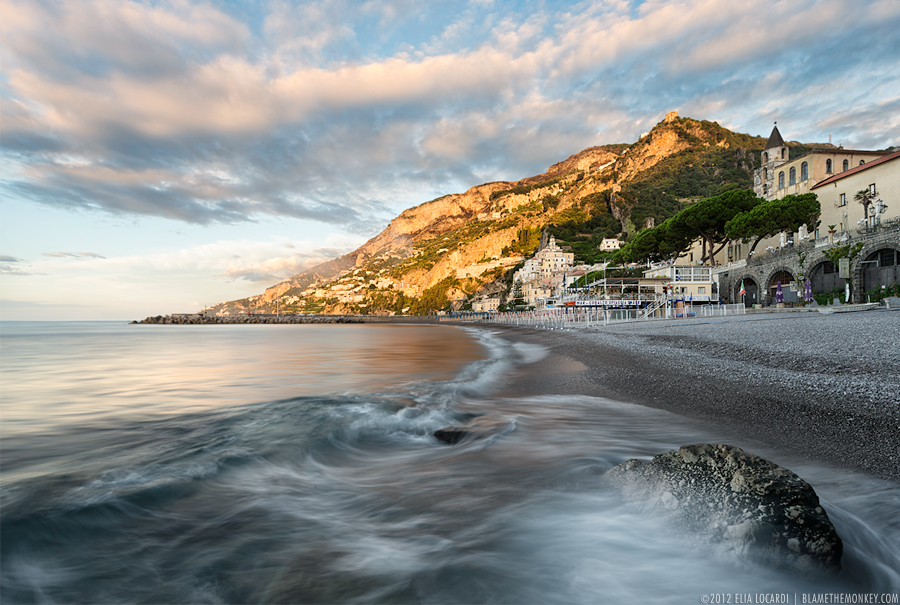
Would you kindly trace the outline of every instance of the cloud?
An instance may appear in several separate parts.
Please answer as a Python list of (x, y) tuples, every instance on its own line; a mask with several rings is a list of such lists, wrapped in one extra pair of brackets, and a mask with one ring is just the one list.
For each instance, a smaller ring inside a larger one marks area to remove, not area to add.
[(43, 275), (43, 273), (38, 273), (34, 272), (26, 271), (14, 266), (0, 264), (0, 274), (5, 275), (18, 276)]
[(273, 283), (301, 272), (326, 260), (321, 258), (308, 258), (304, 259), (298, 256), (290, 257), (271, 258), (261, 262), (240, 265), (229, 263), (223, 275), (230, 280), (243, 279), (248, 281)]
[(96, 253), (88, 252), (57, 252), (55, 253), (42, 253), (42, 256), (60, 258), (73, 258), (82, 259), (86, 258), (105, 259), (106, 257)]
[(0, 262), (14, 263), (15, 262), (23, 262), (23, 260), (18, 258), (6, 255), (0, 255)]
[(750, 5), (703, 0), (585, 3), (555, 13), (547, 6), (531, 14), (501, 3), (471, 2), (461, 11), (452, 3), (419, 4), (401, 0), (360, 5), (340, 0), (295, 5), (273, 0), (251, 26), (224, 11), (247, 9), (180, 0), (147, 4), (123, 0), (59, 0), (43, 3), (0, 0), (4, 16), (2, 58), (6, 76), (0, 101), (4, 129), (3, 154), (11, 169), (0, 194), (48, 206), (135, 216), (153, 216), (202, 225), (238, 223), (275, 215), (346, 227), (350, 232), (372, 235), (402, 208), (485, 181), (526, 177), (591, 144), (632, 141), (669, 110), (726, 123), (744, 132), (767, 134), (773, 118), (800, 131), (799, 139), (822, 138), (823, 126), (845, 118), (844, 130), (861, 146), (883, 146), (900, 135), (897, 121), (854, 120), (854, 113), (873, 117), (900, 98), (893, 57), (899, 55), (900, 3), (877, 0), (861, 11), (852, 0), (777, 2)]

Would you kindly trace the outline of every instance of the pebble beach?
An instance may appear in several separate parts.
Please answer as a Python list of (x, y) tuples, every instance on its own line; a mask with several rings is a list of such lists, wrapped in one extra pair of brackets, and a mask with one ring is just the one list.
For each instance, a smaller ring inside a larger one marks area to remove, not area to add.
[(900, 481), (900, 310), (875, 310), (831, 315), (774, 313), (731, 317), (664, 320), (550, 330), (495, 326), (508, 339), (544, 345), (551, 355), (521, 372), (509, 387), (510, 394), (543, 393), (601, 396), (668, 411), (746, 436), (763, 445), (893, 481)]

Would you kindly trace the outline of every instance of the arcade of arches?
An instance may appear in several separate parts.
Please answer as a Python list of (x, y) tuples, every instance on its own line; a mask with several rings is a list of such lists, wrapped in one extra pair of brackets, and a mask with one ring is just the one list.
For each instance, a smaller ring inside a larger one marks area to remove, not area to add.
[[(780, 281), (785, 303), (803, 302), (803, 283), (808, 277), (814, 294), (832, 291), (843, 291), (847, 280), (841, 278), (836, 264), (824, 258), (822, 252), (811, 250), (808, 256), (807, 271), (803, 278), (799, 278), (804, 268), (798, 264), (796, 254), (785, 254), (766, 263), (756, 263), (743, 267), (731, 274), (720, 274), (721, 292), (731, 294), (731, 300), (726, 302), (744, 303), (748, 307), (756, 304), (775, 305), (777, 286)], [(853, 301), (866, 301), (866, 293), (878, 288), (886, 288), (900, 282), (900, 239), (895, 232), (868, 241), (857, 259), (853, 263)], [(742, 283), (746, 293), (741, 297), (740, 292)]]
[(861, 287), (862, 291), (866, 292), (876, 288), (887, 287), (900, 282), (900, 250), (885, 247), (870, 254), (860, 263), (861, 267), (860, 275), (862, 280)]

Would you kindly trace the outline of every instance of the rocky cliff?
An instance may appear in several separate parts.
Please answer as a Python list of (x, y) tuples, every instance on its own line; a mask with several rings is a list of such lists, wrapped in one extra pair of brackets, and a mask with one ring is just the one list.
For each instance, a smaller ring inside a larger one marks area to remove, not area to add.
[[(513, 182), (494, 182), (476, 186), (463, 193), (447, 195), (405, 210), (379, 234), (352, 253), (322, 264), (271, 287), (258, 297), (218, 305), (211, 310), (220, 314), (273, 309), (276, 301), (297, 312), (376, 312), (414, 309), (427, 295), (435, 299), (428, 304), (447, 304), (447, 291), (466, 298), (493, 287), (517, 257), (534, 252), (536, 231), (571, 227), (572, 237), (557, 233), (557, 239), (570, 240), (580, 255), (604, 237), (627, 237), (650, 217), (660, 221), (680, 210), (684, 197), (713, 194), (721, 185), (749, 185), (753, 154), (745, 152), (763, 148), (763, 138), (735, 134), (717, 124), (680, 117), (673, 111), (636, 143), (591, 147), (549, 167), (545, 173)], [(480, 271), (478, 264), (493, 263), (491, 271)], [(442, 294), (435, 295), (434, 288), (442, 287)]]

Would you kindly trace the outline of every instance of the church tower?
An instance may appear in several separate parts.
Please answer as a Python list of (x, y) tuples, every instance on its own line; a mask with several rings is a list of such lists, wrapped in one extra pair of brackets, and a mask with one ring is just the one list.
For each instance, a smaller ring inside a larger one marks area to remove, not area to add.
[(775, 168), (789, 161), (789, 150), (778, 130), (777, 121), (766, 144), (765, 150), (761, 154), (761, 167), (754, 171), (754, 191), (756, 195), (768, 200), (773, 199), (776, 188), (775, 181)]

